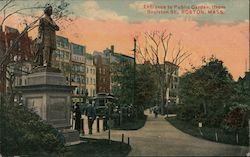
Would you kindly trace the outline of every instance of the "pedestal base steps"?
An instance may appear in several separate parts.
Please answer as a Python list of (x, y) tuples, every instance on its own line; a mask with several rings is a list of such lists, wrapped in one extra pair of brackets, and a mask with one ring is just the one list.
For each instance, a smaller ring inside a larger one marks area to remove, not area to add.
[(78, 144), (80, 143), (79, 134), (80, 133), (76, 130), (68, 129), (64, 129), (63, 128), (62, 133), (64, 137), (66, 147), (67, 146), (71, 145)]

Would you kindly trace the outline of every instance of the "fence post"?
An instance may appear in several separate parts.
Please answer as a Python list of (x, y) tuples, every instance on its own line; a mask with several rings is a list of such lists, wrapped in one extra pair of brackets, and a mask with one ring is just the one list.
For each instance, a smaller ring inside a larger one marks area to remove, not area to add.
[(81, 126), (80, 130), (82, 131), (82, 135), (86, 134), (85, 133), (84, 128), (84, 118), (81, 118), (81, 123), (80, 128)]
[(124, 134), (122, 134), (122, 143), (124, 143)]
[(99, 122), (100, 118), (98, 116), (97, 118), (97, 132), (100, 132)]
[(217, 142), (218, 142), (218, 135), (216, 131), (215, 133), (215, 137)]
[(236, 143), (238, 144), (239, 143), (239, 139), (238, 132), (236, 134)]
[(106, 131), (106, 118), (107, 117), (103, 116), (103, 131)]

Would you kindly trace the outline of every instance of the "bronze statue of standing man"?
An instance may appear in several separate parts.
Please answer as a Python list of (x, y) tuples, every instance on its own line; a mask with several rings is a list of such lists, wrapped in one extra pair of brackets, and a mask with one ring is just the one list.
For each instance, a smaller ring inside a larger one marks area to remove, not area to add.
[(46, 16), (40, 19), (40, 20), (38, 32), (38, 37), (36, 43), (37, 48), (34, 61), (36, 66), (38, 66), (51, 67), (51, 63), (52, 55), (53, 51), (56, 50), (56, 33), (54, 33), (60, 29), (52, 19), (51, 16), (53, 11), (52, 6), (47, 6), (44, 11), (45, 15)]

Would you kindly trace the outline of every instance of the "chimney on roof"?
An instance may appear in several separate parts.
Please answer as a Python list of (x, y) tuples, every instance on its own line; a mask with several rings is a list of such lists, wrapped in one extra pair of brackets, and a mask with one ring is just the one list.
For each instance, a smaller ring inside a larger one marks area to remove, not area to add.
[(111, 45), (111, 53), (114, 53), (114, 45)]

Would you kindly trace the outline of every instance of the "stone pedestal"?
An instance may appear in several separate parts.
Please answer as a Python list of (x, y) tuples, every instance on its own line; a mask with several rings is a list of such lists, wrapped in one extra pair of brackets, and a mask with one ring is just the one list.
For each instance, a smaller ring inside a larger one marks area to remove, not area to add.
[(16, 89), (21, 92), (23, 99), (23, 103), (34, 110), (42, 119), (47, 121), (48, 123), (61, 130), (65, 137), (66, 143), (79, 141), (79, 133), (74, 130), (70, 130), (70, 118), (71, 96), (71, 92), (74, 88), (74, 87), (66, 85), (66, 80), (63, 74), (57, 70), (52, 68), (48, 69), (49, 68), (41, 68), (37, 69), (27, 76), (27, 86), (20, 86)]

